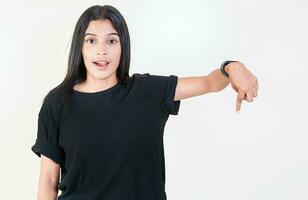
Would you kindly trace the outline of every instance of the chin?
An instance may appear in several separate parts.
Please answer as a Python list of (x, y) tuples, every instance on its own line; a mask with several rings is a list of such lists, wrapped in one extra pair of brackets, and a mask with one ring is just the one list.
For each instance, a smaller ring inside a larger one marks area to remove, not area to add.
[(101, 80), (109, 78), (113, 76), (114, 73), (116, 77), (116, 71), (111, 71), (97, 72), (96, 70), (93, 72), (94, 71), (90, 72), (91, 76), (95, 78), (95, 79), (99, 79)]

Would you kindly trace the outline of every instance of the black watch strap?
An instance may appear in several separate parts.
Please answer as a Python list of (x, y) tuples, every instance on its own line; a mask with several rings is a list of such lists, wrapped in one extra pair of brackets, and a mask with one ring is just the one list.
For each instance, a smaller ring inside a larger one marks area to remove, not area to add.
[(229, 60), (225, 61), (221, 64), (220, 69), (221, 73), (227, 78), (229, 78), (229, 74), (225, 71), (226, 64), (227, 66), (228, 64), (233, 62), (237, 62), (239, 61), (234, 61)]

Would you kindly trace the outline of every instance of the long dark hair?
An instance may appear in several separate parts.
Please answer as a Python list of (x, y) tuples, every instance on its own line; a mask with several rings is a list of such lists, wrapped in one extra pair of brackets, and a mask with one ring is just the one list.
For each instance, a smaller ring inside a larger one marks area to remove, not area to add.
[(91, 20), (107, 19), (110, 20), (114, 28), (119, 34), (121, 46), (121, 51), (120, 62), (116, 74), (117, 78), (121, 84), (127, 84), (127, 80), (129, 76), (130, 54), (130, 38), (128, 29), (124, 18), (120, 12), (117, 9), (110, 5), (106, 5), (102, 6), (98, 5), (94, 5), (85, 10), (80, 17), (76, 23), (74, 31), (70, 50), (69, 54), (68, 63), (67, 73), (63, 81), (57, 86), (48, 92), (43, 101), (44, 102), (49, 94), (61, 90), (61, 96), (63, 96), (64, 102), (67, 104), (69, 104), (71, 96), (73, 92), (73, 86), (77, 83), (82, 82), (86, 80), (86, 68), (83, 59), (81, 50), (82, 50), (83, 41), (85, 32)]

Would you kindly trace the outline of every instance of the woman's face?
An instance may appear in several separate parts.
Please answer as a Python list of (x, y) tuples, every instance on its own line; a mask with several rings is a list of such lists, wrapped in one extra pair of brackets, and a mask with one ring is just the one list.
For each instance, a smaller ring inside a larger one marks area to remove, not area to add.
[[(103, 20), (92, 20), (89, 24), (87, 30), (86, 30), (82, 48), (82, 54), (83, 58), (87, 71), (87, 78), (98, 79), (112, 79), (116, 80), (116, 71), (120, 62), (121, 51), (120, 38), (117, 32), (113, 27), (111, 23), (107, 18)], [(109, 64), (104, 63), (105, 60)]]

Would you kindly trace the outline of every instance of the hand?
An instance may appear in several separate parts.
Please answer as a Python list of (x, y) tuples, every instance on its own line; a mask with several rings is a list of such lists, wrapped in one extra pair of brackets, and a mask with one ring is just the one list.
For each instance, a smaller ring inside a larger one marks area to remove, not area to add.
[(258, 83), (257, 79), (242, 63), (238, 62), (232, 62), (225, 67), (225, 70), (229, 75), (230, 82), (232, 87), (238, 94), (236, 102), (236, 112), (239, 112), (241, 107), (242, 100), (247, 100), (245, 101), (251, 102), (253, 101), (253, 97), (257, 97)]

